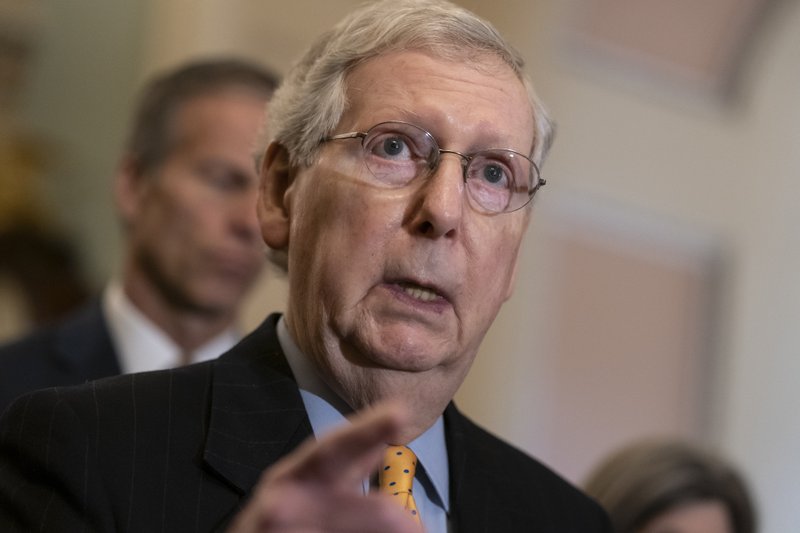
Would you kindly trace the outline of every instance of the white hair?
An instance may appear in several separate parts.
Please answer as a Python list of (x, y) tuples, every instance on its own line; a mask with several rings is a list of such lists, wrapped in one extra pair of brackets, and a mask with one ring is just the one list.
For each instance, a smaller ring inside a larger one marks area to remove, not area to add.
[(494, 56), (510, 67), (526, 88), (533, 114), (534, 133), (531, 157), (540, 168), (551, 143), (553, 132), (552, 123), (523, 70), (524, 62), (518, 53), (492, 25), (465, 9), (443, 0), (383, 0), (370, 3), (352, 13), (316, 41), (293, 68), (273, 97), (270, 106), (268, 141), (276, 141), (286, 148), (293, 165), (311, 165), (321, 142), (335, 130), (347, 106), (346, 79), (349, 72), (360, 63), (379, 55), (395, 51), (418, 50), (438, 58), (463, 62), (477, 69), (487, 64), (476, 62), (476, 58)]

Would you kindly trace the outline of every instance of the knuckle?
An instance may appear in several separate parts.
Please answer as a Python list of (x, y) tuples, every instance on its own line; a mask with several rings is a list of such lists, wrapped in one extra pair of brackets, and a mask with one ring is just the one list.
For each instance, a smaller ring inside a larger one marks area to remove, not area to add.
[(303, 515), (303, 511), (305, 498), (303, 493), (290, 483), (276, 483), (263, 488), (256, 497), (256, 501), (252, 503), (257, 507), (258, 523), (260, 527), (268, 530), (272, 529), (283, 528), (297, 524), (299, 520)]

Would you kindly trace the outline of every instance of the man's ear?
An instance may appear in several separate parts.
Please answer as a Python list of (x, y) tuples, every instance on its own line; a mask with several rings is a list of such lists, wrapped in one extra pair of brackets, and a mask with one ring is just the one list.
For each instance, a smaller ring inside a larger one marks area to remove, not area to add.
[(295, 170), (290, 163), (288, 153), (283, 145), (273, 142), (268, 147), (261, 163), (259, 196), (257, 210), (261, 230), (264, 241), (269, 247), (275, 250), (287, 250), (289, 241), (290, 219), (290, 211), (288, 203), (287, 192), (293, 181)]
[(142, 175), (138, 164), (131, 156), (125, 156), (119, 163), (114, 179), (113, 194), (117, 211), (125, 226), (129, 226), (138, 216), (142, 208), (143, 198), (146, 193), (146, 177)]

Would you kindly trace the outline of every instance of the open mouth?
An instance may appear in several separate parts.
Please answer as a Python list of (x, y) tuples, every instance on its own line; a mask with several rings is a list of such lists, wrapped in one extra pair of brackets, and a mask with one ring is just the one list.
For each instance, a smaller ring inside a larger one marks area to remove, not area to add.
[(416, 300), (423, 302), (432, 302), (432, 301), (445, 299), (445, 297), (433, 288), (421, 286), (415, 283), (405, 281), (407, 282), (398, 282), (397, 285), (402, 291), (406, 295)]

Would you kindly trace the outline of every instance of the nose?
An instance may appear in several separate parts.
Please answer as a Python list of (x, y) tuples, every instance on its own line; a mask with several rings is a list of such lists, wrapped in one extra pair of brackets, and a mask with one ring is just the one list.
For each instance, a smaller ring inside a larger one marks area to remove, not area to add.
[(418, 193), (417, 207), (414, 213), (414, 228), (420, 234), (430, 238), (453, 237), (457, 234), (462, 220), (464, 205), (464, 159), (460, 154), (442, 151), (441, 155), (452, 154), (458, 156), (448, 158), (440, 157), (438, 165), (430, 176), (425, 180)]

